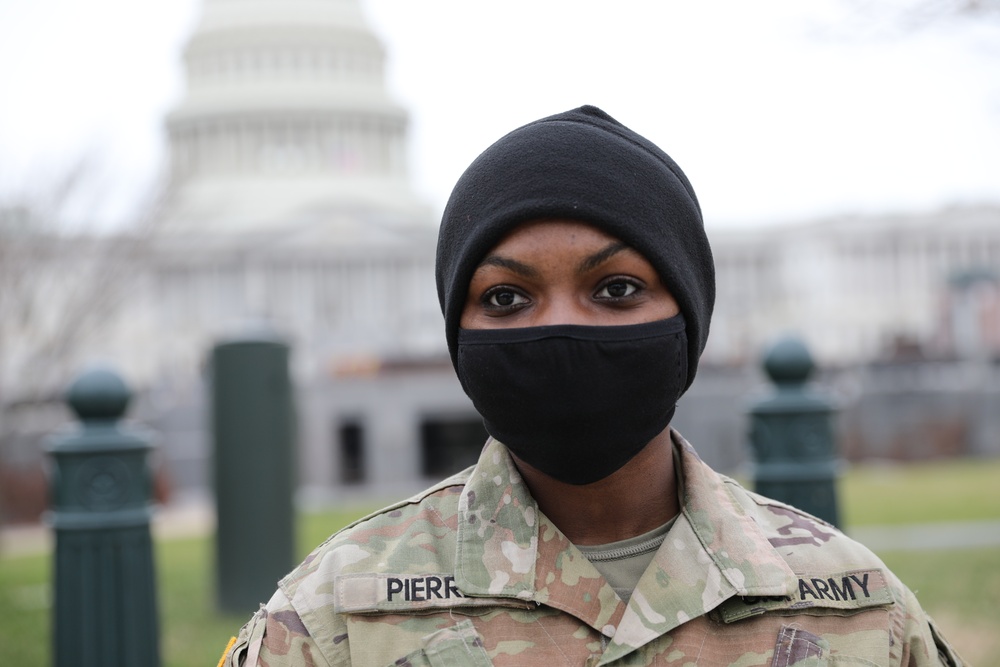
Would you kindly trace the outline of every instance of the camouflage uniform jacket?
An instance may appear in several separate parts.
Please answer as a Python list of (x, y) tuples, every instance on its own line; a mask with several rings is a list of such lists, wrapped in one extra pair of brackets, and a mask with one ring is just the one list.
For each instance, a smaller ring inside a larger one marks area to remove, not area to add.
[(875, 555), (830, 526), (791, 507), (754, 494), (706, 466), (675, 431), (673, 440), (680, 449), (682, 511), (626, 605), (568, 539), (539, 511), (502, 444), (489, 441), (477, 465), (420, 494), (359, 521), (331, 537), (280, 583), (278, 592), (244, 627), (225, 665), (372, 667), (575, 665), (949, 665), (962, 663), (934, 628), (912, 594)]

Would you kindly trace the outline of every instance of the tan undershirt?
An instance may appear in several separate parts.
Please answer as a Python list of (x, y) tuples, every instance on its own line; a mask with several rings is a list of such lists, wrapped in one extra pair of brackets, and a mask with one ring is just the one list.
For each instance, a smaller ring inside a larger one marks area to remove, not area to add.
[(657, 550), (663, 542), (670, 529), (676, 520), (676, 516), (665, 524), (649, 532), (632, 538), (603, 545), (579, 546), (577, 547), (609, 583), (621, 599), (627, 603), (639, 580), (651, 562)]

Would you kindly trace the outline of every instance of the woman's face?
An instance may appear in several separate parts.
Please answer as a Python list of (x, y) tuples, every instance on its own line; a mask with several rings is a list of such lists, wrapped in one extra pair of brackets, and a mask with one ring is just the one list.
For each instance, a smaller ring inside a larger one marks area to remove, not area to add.
[(627, 325), (666, 319), (679, 313), (679, 307), (650, 263), (640, 254), (616, 238), (585, 223), (566, 220), (524, 222), (494, 247), (478, 266), (472, 277), (460, 324), (465, 329), (509, 328), (561, 324), (598, 325)]

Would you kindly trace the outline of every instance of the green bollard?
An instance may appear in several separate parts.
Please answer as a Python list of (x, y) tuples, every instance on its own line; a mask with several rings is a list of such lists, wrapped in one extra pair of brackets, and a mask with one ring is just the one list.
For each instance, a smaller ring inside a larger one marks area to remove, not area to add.
[(54, 664), (58, 667), (125, 667), (160, 664), (155, 574), (150, 532), (152, 477), (146, 458), (152, 447), (149, 437), (119, 425), (131, 395), (120, 376), (108, 369), (96, 369), (83, 373), (68, 388), (67, 401), (81, 422), (79, 431), (54, 437), (47, 451), (53, 460), (51, 472), (51, 524), (55, 530), (54, 597)]
[(815, 367), (810, 351), (799, 339), (786, 338), (779, 341), (768, 350), (763, 361), (764, 370), (776, 386), (776, 391), (772, 396), (756, 402), (750, 409), (750, 441), (753, 453), (752, 475), (755, 490), (761, 494), (794, 506), (837, 526), (840, 522), (836, 492), (836, 483), (841, 466), (834, 442), (832, 420), (834, 408), (830, 401), (805, 386)]
[(215, 346), (212, 355), (212, 422), (214, 445), (214, 472), (217, 513), (216, 557), (217, 604), (222, 611), (249, 614), (270, 598), (278, 582), (294, 565), (294, 450), (295, 424), (291, 383), (288, 370), (289, 348), (281, 341), (248, 339), (222, 343)]

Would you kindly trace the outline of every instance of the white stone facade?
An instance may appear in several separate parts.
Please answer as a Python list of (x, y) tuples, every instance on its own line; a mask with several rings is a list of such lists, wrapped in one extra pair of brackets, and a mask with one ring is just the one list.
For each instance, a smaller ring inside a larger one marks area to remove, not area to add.
[[(845, 217), (811, 223), (747, 231), (710, 233), (717, 269), (718, 299), (706, 359), (719, 363), (739, 363), (754, 359), (763, 345), (776, 336), (791, 332), (804, 337), (821, 363), (837, 365), (866, 362), (898, 353), (900, 346), (917, 346), (925, 357), (964, 356), (971, 348), (987, 354), (1000, 354), (1000, 312), (990, 304), (1000, 272), (1000, 206), (966, 206), (919, 214)], [(975, 325), (955, 334), (957, 311), (968, 275), (980, 277), (974, 303)]]

